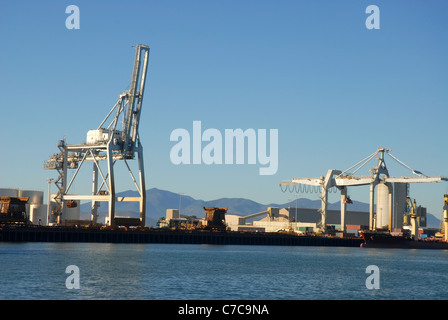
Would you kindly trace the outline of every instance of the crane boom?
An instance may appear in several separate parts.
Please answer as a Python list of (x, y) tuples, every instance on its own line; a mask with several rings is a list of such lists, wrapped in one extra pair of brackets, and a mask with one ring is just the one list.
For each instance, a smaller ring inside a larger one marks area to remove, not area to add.
[(123, 146), (123, 153), (126, 158), (133, 158), (138, 134), (138, 129), (144, 92), (148, 62), (149, 51), (149, 47), (144, 45), (138, 44), (136, 50), (132, 75), (130, 88), (128, 91), (127, 101), (123, 123), (123, 128), (122, 132), (124, 145)]

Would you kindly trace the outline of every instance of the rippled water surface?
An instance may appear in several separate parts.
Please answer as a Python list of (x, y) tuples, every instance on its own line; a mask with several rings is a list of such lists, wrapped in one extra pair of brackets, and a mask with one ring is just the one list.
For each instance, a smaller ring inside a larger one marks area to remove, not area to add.
[[(67, 243), (0, 243), (0, 299), (196, 299), (255, 299), (260, 300), (299, 299), (448, 299), (448, 251), (319, 247), (210, 245), (132, 244)], [(379, 289), (366, 289), (366, 279), (371, 275), (365, 271), (369, 265), (377, 265), (379, 272)], [(67, 289), (66, 278), (73, 276), (65, 270), (70, 264), (79, 267), (79, 289)]]

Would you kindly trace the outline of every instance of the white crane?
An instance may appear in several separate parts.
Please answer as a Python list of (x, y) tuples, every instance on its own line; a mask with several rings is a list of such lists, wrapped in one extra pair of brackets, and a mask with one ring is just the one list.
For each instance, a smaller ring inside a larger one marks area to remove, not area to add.
[[(448, 178), (439, 176), (433, 177), (429, 177), (424, 175), (420, 172), (411, 168), (390, 153), (391, 149), (382, 148), (378, 148), (376, 152), (360, 161), (346, 170), (342, 172), (338, 170), (328, 170), (326, 177), (312, 178), (295, 178), (289, 181), (282, 181), (279, 186), (287, 186), (303, 184), (304, 185), (318, 186), (321, 190), (320, 196), (321, 202), (321, 207), (318, 211), (322, 214), (321, 229), (324, 233), (326, 229), (326, 224), (328, 193), (330, 188), (335, 187), (341, 191), (341, 229), (345, 232), (345, 218), (347, 198), (347, 187), (354, 186), (370, 185), (369, 227), (369, 229), (373, 229), (374, 205), (374, 191), (376, 186), (380, 183), (385, 183), (389, 188), (389, 194), (391, 191), (390, 183), (433, 183), (437, 182), (448, 181)], [(415, 175), (408, 177), (390, 177), (383, 157), (386, 153), (402, 165), (409, 169)], [(370, 169), (371, 176), (355, 176), (354, 174), (366, 164), (375, 157), (378, 159), (377, 164), (374, 168)], [(355, 170), (349, 174), (348, 172), (353, 169)]]
[[(145, 225), (146, 197), (143, 155), (143, 149), (138, 131), (145, 85), (149, 54), (149, 46), (137, 44), (130, 86), (128, 90), (120, 94), (118, 100), (97, 129), (88, 131), (86, 144), (69, 145), (63, 140), (59, 141), (58, 146), (60, 153), (52, 155), (49, 160), (45, 162), (44, 167), (48, 169), (56, 169), (60, 175), (55, 181), (58, 191), (55, 197), (58, 207), (52, 212), (57, 221), (60, 222), (60, 218), (70, 201), (85, 200), (91, 201), (91, 219), (93, 223), (97, 223), (97, 212), (98, 202), (108, 202), (108, 222), (109, 226), (124, 225)], [(114, 173), (114, 165), (117, 160), (123, 160), (127, 168), (139, 194), (139, 197), (116, 197)], [(93, 161), (93, 173), (92, 194), (86, 195), (70, 194), (70, 189), (80, 170), (85, 161)], [(115, 201), (140, 202), (140, 219), (115, 218)], [(136, 153), (138, 154), (139, 182), (135, 177), (128, 163), (129, 159), (134, 159)], [(72, 179), (68, 182), (67, 169), (76, 169)], [(101, 170), (100, 161), (107, 161), (107, 174)], [(122, 118), (122, 129), (117, 131), (117, 125)], [(99, 180), (98, 175), (101, 175), (101, 185)], [(107, 121), (111, 122), (106, 126)]]

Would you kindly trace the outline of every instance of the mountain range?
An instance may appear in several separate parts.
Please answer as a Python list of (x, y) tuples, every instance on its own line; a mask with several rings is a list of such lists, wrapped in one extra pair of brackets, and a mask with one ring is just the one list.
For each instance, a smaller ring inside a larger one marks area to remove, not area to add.
[[(147, 199), (146, 208), (147, 212), (146, 219), (146, 225), (151, 226), (156, 226), (158, 218), (166, 216), (166, 209), (180, 209), (182, 215), (191, 216), (204, 217), (204, 212), (203, 207), (224, 207), (228, 208), (228, 214), (244, 215), (264, 211), (269, 207), (277, 207), (281, 208), (296, 207), (296, 200), (282, 204), (270, 203), (272, 204), (261, 204), (251, 200), (243, 198), (223, 198), (207, 201), (196, 199), (187, 195), (175, 193), (169, 191), (153, 188), (146, 191)], [(125, 203), (116, 202), (117, 216), (121, 216), (138, 217), (139, 204), (135, 202)], [(298, 198), (297, 202), (298, 208), (308, 208), (317, 209), (321, 207), (321, 200), (312, 200), (305, 198)], [(353, 201), (348, 210), (369, 212), (369, 204), (357, 201)], [(439, 227), (440, 220), (431, 214), (427, 212), (427, 221), (428, 227)], [(90, 203), (85, 203), (81, 205), (81, 219), (89, 219), (90, 215)], [(103, 203), (98, 209), (99, 215), (99, 222), (103, 221), (107, 211), (107, 203)], [(120, 197), (127, 196), (138, 196), (138, 192), (129, 190), (116, 194)], [(328, 204), (329, 209), (340, 210), (340, 202), (338, 202)]]

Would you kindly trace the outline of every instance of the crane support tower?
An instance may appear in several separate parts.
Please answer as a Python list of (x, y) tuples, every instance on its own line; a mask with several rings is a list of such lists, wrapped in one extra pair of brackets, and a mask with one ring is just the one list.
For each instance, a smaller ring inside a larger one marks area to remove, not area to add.
[[(391, 149), (382, 148), (378, 148), (376, 152), (342, 172), (339, 170), (328, 170), (327, 174), (318, 178), (295, 178), (289, 181), (284, 181), (280, 183), (280, 187), (285, 186), (307, 185), (320, 187), (321, 208), (319, 210), (322, 218), (320, 223), (322, 232), (326, 232), (326, 224), (328, 193), (331, 187), (335, 187), (341, 191), (341, 231), (345, 232), (345, 218), (347, 198), (347, 188), (351, 186), (357, 186), (370, 185), (369, 223), (369, 230), (374, 230), (374, 202), (375, 188), (378, 184), (383, 183), (388, 187), (390, 202), (392, 198), (391, 195), (393, 188), (392, 183), (432, 183), (448, 181), (448, 178), (439, 176), (431, 177), (426, 176), (419, 171), (413, 169), (401, 161), (390, 153)], [(386, 153), (402, 165), (410, 170), (415, 176), (403, 177), (390, 177), (384, 158)], [(370, 176), (355, 176), (354, 174), (366, 164), (375, 157), (377, 158), (377, 164), (374, 168), (370, 169)], [(391, 218), (391, 212), (389, 212), (389, 221)], [(389, 208), (393, 208), (390, 203)], [(389, 229), (391, 228), (391, 224), (389, 224)], [(348, 172), (353, 169), (351, 173)]]
[(443, 228), (442, 231), (444, 235), (444, 239), (447, 243), (448, 241), (448, 194), (445, 194), (444, 197), (443, 213), (441, 223)]
[[(91, 223), (97, 223), (98, 214), (97, 210), (100, 202), (108, 202), (108, 216), (107, 225), (114, 227), (119, 225), (136, 226), (145, 226), (146, 196), (142, 143), (138, 131), (144, 93), (150, 48), (145, 45), (137, 44), (135, 48), (135, 56), (130, 86), (128, 90), (120, 94), (117, 101), (97, 129), (88, 131), (86, 143), (73, 145), (66, 144), (65, 139), (59, 141), (58, 146), (60, 152), (51, 156), (44, 164), (45, 169), (54, 169), (58, 171), (59, 176), (54, 182), (58, 190), (54, 198), (57, 207), (52, 212), (53, 222), (60, 223), (68, 204), (78, 201), (91, 201)], [(140, 196), (132, 197), (116, 197), (114, 166), (117, 161), (123, 161), (127, 168)], [(70, 193), (70, 189), (77, 176), (80, 169), (87, 160), (93, 163), (92, 186), (92, 193), (87, 195), (74, 194)], [(139, 202), (140, 218), (115, 218), (115, 202)], [(137, 152), (138, 158), (138, 182), (127, 161), (134, 159)], [(67, 173), (69, 168), (76, 170), (69, 182)], [(100, 164), (106, 162), (107, 172), (102, 171)], [(122, 124), (121, 130), (117, 129), (120, 119)]]

